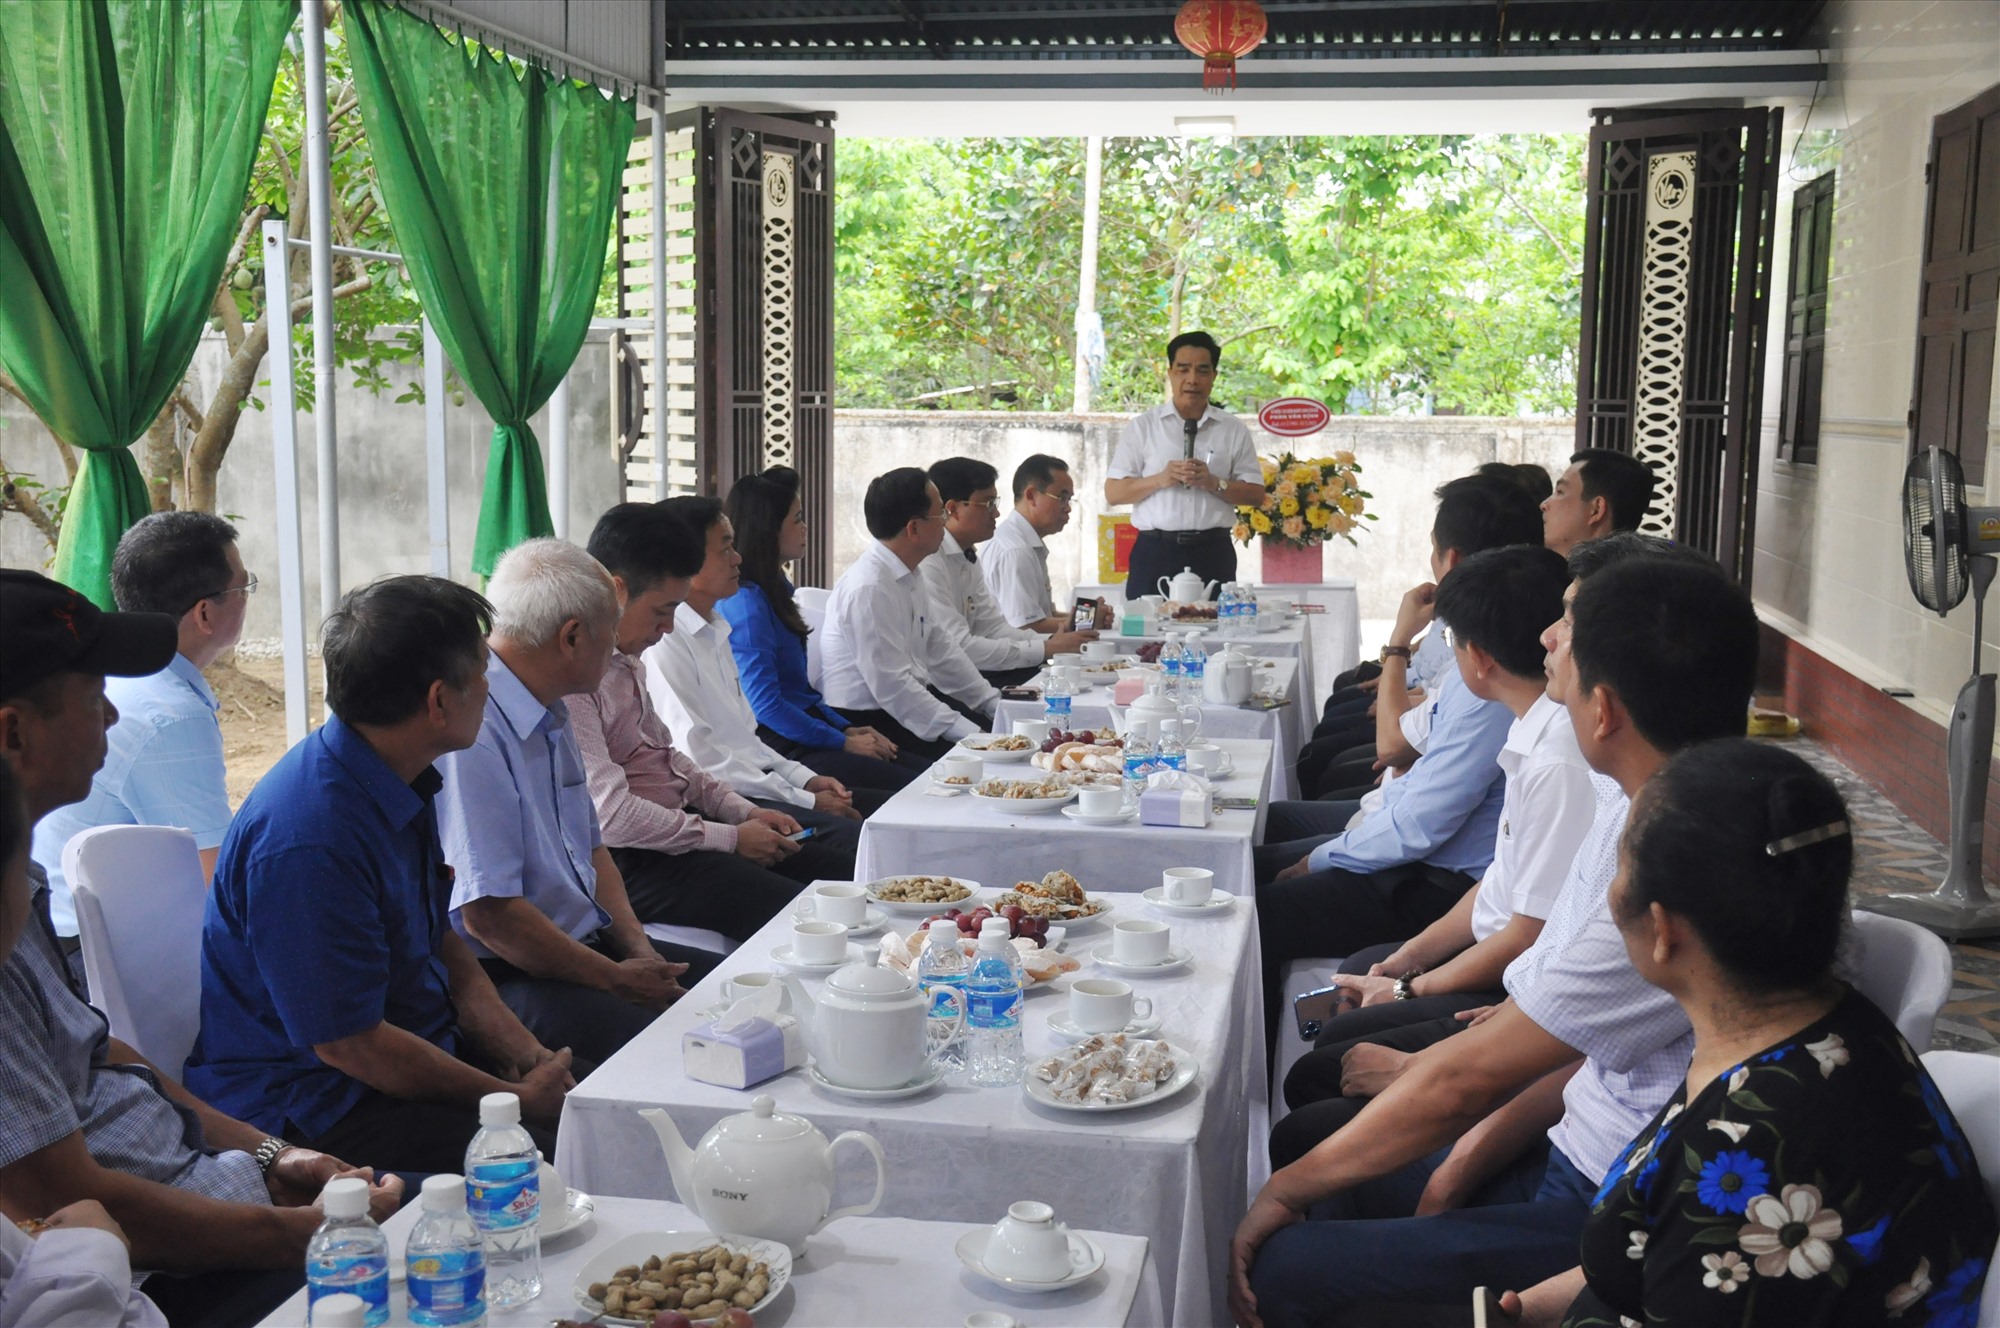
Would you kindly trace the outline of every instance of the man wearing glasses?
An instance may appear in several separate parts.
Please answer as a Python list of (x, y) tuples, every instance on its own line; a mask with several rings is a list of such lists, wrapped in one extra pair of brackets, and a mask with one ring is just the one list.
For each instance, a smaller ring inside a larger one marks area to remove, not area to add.
[[(1019, 464), (1012, 478), (1014, 510), (999, 522), (983, 558), (982, 570), (988, 586), (1009, 624), (1048, 634), (1073, 630), (1071, 615), (1054, 604), (1045, 539), (1068, 526), (1074, 506), (1074, 482), (1064, 460), (1038, 453)], [(1109, 627), (1109, 609), (1100, 604), (1090, 627)]]
[(165, 669), (151, 676), (107, 679), (106, 693), (120, 717), (107, 734), (108, 753), (86, 799), (48, 814), (35, 829), (32, 857), (49, 874), (51, 919), (78, 982), (84, 982), (72, 892), (62, 872), (63, 848), (72, 837), (93, 827), (122, 824), (179, 826), (192, 832), (206, 878), (211, 876), (230, 816), (218, 703), (202, 671), (237, 643), (257, 580), (244, 569), (232, 524), (207, 512), (175, 511), (148, 515), (125, 533), (114, 555), (111, 586), (121, 612), (167, 613), (178, 620), (178, 651)]
[(1103, 491), (1108, 505), (1132, 504), (1132, 524), (1140, 531), (1129, 556), (1128, 597), (1156, 592), (1159, 579), (1190, 569), (1205, 581), (1235, 579), (1237, 558), (1229, 540), (1237, 506), (1262, 506), (1267, 496), (1251, 436), (1241, 421), (1209, 404), (1221, 353), (1219, 345), (1207, 332), (1193, 331), (1175, 337), (1167, 345), (1169, 402), (1137, 415), (1127, 427), (1114, 452)]

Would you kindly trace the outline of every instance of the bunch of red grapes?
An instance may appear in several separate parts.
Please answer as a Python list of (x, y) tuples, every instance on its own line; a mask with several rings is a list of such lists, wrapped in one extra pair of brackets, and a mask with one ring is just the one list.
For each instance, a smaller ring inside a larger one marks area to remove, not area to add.
[(1009, 904), (996, 911), (983, 905), (969, 912), (953, 909), (926, 919), (925, 928), (940, 922), (953, 923), (962, 934), (977, 938), (985, 921), (996, 916), (1004, 918), (1009, 924), (1011, 938), (1025, 938), (1034, 940), (1038, 948), (1046, 946), (1046, 935), (1050, 924), (1048, 918), (1030, 914), (1018, 904)]
[(1041, 744), (1040, 751), (1044, 753), (1052, 753), (1061, 745), (1072, 742), (1087, 744), (1094, 744), (1097, 740), (1094, 731), (1086, 730), (1078, 732), (1061, 731), (1052, 731), (1046, 740)]
[(1139, 661), (1146, 663), (1157, 663), (1163, 642), (1159, 641), (1150, 641), (1137, 646), (1136, 657)]

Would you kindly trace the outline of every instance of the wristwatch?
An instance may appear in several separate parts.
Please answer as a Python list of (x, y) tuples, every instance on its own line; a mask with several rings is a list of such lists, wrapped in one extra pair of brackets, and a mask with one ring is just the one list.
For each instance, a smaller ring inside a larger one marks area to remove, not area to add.
[(267, 1137), (257, 1146), (252, 1155), (259, 1168), (261, 1174), (268, 1175), (269, 1170), (281, 1154), (294, 1146), (281, 1138)]
[(1408, 662), (1412, 656), (1411, 646), (1384, 645), (1381, 649), (1379, 658), (1381, 662), (1385, 663), (1391, 658), (1400, 658)]

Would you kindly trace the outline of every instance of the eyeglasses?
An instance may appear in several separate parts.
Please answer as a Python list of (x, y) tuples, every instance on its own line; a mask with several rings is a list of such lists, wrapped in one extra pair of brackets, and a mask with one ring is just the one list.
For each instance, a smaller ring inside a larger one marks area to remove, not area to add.
[(998, 508), (998, 499), (981, 500), (973, 499), (959, 500), (962, 506), (971, 507), (980, 507), (990, 509)]
[(1043, 496), (1065, 507), (1072, 506), (1074, 502), (1074, 494), (1059, 494), (1052, 492), (1044, 492)]
[(219, 600), (232, 593), (241, 593), (247, 597), (258, 589), (259, 581), (255, 574), (249, 574), (244, 585), (227, 587), (220, 590), (197, 596), (190, 608), (204, 600)]

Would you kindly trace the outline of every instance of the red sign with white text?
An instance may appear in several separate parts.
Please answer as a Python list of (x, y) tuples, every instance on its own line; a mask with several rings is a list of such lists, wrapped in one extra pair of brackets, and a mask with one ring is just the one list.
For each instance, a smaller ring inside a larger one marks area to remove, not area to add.
[(1302, 437), (1317, 433), (1324, 429), (1330, 421), (1331, 413), (1325, 405), (1312, 399), (1295, 397), (1275, 400), (1266, 404), (1258, 413), (1258, 423), (1265, 432), (1284, 437)]

